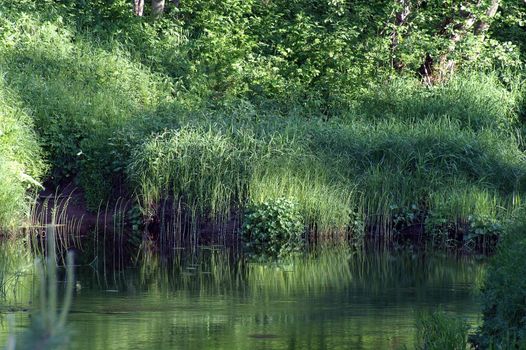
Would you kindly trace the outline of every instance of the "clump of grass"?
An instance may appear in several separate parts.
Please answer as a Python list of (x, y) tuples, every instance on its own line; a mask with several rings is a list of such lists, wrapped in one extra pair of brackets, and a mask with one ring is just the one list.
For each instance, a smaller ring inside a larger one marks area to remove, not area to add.
[(213, 131), (204, 129), (185, 128), (178, 130), (164, 133), (152, 138), (134, 156), (135, 162), (131, 163), (130, 171), (135, 177), (140, 185), (140, 191), (144, 204), (151, 205), (160, 201), (163, 195), (170, 193), (176, 198), (183, 197), (186, 204), (194, 208), (199, 216), (210, 214), (214, 216), (228, 213), (231, 205), (245, 192), (244, 181), (251, 166), (250, 158), (256, 145), (254, 139), (244, 139), (242, 144), (236, 145), (232, 138)]
[(208, 218), (225, 217), (245, 206), (248, 201), (256, 203), (285, 196), (296, 199), (307, 226), (314, 227), (321, 231), (344, 230), (349, 223), (350, 199), (352, 195), (352, 184), (347, 186), (331, 180), (326, 171), (316, 160), (309, 162), (309, 154), (303, 154), (299, 143), (277, 133), (261, 136), (256, 134), (262, 130), (231, 125), (229, 129), (211, 125), (207, 127), (185, 127), (153, 137), (134, 153), (129, 172), (138, 187), (145, 209), (157, 206), (165, 195), (172, 195), (175, 202), (182, 201), (197, 217)]
[(302, 120), (252, 116), (230, 118), (219, 113), (214, 123), (210, 122), (212, 116), (185, 121), (194, 126), (185, 126), (153, 136), (134, 152), (128, 171), (146, 207), (156, 207), (163, 198), (173, 196), (174, 201), (182, 201), (196, 216), (205, 217), (226, 216), (240, 210), (249, 202), (259, 202), (285, 196), (293, 197), (297, 201), (307, 226), (317, 233), (347, 232), (351, 229), (352, 213), (359, 213), (371, 228), (387, 234), (391, 228), (391, 208), (395, 205), (399, 207), (419, 206), (425, 212), (439, 211), (444, 205), (451, 209), (448, 220), (466, 220), (471, 215), (500, 216), (512, 211), (523, 189), (521, 181), (526, 173), (526, 163), (515, 138), (503, 131), (477, 131), (465, 128), (447, 117), (435, 120), (427, 119), (413, 122), (392, 120), (374, 122), (358, 121), (348, 124), (341, 121), (321, 123), (317, 120)]
[(465, 321), (441, 311), (430, 313), (426, 313), (418, 315), (417, 324), (417, 336), (418, 342), (417, 349), (428, 350), (440, 350), (444, 349), (459, 350), (466, 350), (468, 343), (468, 326)]

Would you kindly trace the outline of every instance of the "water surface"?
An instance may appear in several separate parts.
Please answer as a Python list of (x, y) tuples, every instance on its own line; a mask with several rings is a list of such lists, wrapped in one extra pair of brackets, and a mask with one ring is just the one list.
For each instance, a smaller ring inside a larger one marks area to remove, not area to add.
[[(72, 336), (71, 349), (346, 349), (397, 349), (414, 345), (416, 315), (422, 311), (442, 309), (461, 316), (474, 325), (478, 322), (480, 309), (475, 291), (483, 271), (483, 265), (474, 259), (435, 255), (400, 254), (384, 252), (358, 257), (344, 251), (323, 254), (285, 265), (265, 265), (243, 263), (221, 251), (202, 250), (195, 254), (164, 262), (152, 258), (146, 266), (116, 272), (85, 267), (79, 269), (77, 287), (69, 319)], [(29, 272), (19, 279), (16, 291), (4, 297), (4, 307), (0, 309), (2, 320), (7, 312), (16, 312), (17, 333), (25, 328), (30, 320), (31, 301), (38, 300), (38, 284)], [(0, 325), (0, 345), (6, 340), (6, 325), (4, 321)]]

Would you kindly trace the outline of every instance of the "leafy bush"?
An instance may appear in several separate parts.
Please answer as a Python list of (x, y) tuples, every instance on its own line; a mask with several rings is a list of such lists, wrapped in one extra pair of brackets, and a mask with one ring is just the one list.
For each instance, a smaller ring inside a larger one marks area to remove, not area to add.
[(446, 247), (462, 247), (467, 250), (471, 251), (476, 249), (483, 250), (494, 247), (497, 241), (503, 232), (503, 225), (500, 218), (486, 215), (469, 215), (466, 217), (452, 219), (442, 215), (437, 211), (433, 211), (426, 219), (425, 224), (427, 234), (432, 241), (439, 246)]
[(255, 258), (264, 260), (271, 259), (282, 259), (298, 253), (302, 251), (304, 245), (303, 240), (304, 227), (302, 218), (298, 210), (296, 203), (288, 199), (283, 198), (279, 198), (261, 203), (251, 204), (247, 209), (244, 218), (244, 223), (242, 229), (242, 236), (245, 248), (248, 254)]
[(400, 234), (415, 225), (421, 224), (424, 220), (426, 212), (416, 204), (412, 203), (409, 207), (400, 207), (395, 204), (390, 205), (391, 213), (392, 211), (391, 217), (393, 229), (393, 233)]
[(469, 327), (464, 321), (442, 311), (436, 311), (438, 312), (419, 314), (417, 320), (417, 330), (418, 344), (417, 348), (423, 350), (465, 350), (468, 344), (467, 336)]
[(515, 222), (506, 226), (504, 235), (498, 246), (497, 254), (492, 259), (487, 270), (486, 279), (483, 289), (483, 324), (475, 341), (484, 347), (492, 345), (498, 348), (523, 348), (526, 343), (526, 221), (522, 216)]
[(438, 245), (445, 247), (461, 247), (468, 251), (492, 251), (495, 247), (497, 241), (503, 232), (503, 225), (510, 220), (516, 212), (520, 210), (519, 206), (513, 204), (513, 196), (503, 200), (499, 192), (488, 190), (467, 183), (463, 185), (459, 184), (447, 193), (435, 195), (431, 199), (431, 208), (425, 220), (425, 230), (428, 238)]

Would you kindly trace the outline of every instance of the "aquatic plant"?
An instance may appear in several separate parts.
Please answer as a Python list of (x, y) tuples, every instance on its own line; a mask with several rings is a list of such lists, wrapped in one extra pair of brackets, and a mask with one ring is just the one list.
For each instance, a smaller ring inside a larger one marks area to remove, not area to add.
[(469, 328), (465, 321), (442, 311), (437, 311), (430, 313), (423, 313), (418, 316), (417, 321), (417, 336), (418, 342), (417, 349), (428, 350), (440, 350), (444, 349), (459, 350), (466, 350), (468, 343), (468, 332)]
[(44, 264), (38, 260), (34, 264), (40, 280), (40, 297), (39, 310), (33, 315), (32, 320), (31, 327), (21, 334), (16, 336), (10, 335), (6, 350), (27, 349), (67, 349), (69, 337), (66, 327), (66, 322), (67, 316), (70, 310), (74, 285), (73, 258), (72, 253), (68, 253), (66, 269), (66, 287), (63, 304), (60, 310), (58, 308), (58, 297), (57, 276), (56, 239), (53, 226), (47, 226), (47, 257)]
[(245, 250), (250, 257), (263, 260), (270, 259), (285, 259), (302, 252), (305, 247), (304, 238), (305, 226), (294, 199), (278, 198), (276, 199), (267, 201), (260, 203), (253, 203), (247, 207), (244, 216), (244, 220), (241, 234), (243, 241)]

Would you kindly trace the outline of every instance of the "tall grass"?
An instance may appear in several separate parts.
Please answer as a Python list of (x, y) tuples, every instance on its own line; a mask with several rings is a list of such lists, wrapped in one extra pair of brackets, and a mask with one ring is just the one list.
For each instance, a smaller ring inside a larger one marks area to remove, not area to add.
[(39, 183), (46, 169), (41, 148), (33, 129), (33, 122), (14, 92), (8, 89), (2, 75), (3, 73), (0, 69), (0, 234), (4, 231), (13, 229), (22, 221), (29, 208), (29, 202), (26, 196), (27, 189), (37, 189), (42, 186)]
[(416, 348), (424, 350), (439, 350), (443, 349), (460, 350), (465, 350), (468, 345), (468, 325), (464, 321), (442, 311), (420, 314), (417, 320), (417, 331), (419, 343)]
[(518, 205), (524, 188), (522, 183), (526, 168), (525, 159), (514, 136), (504, 131), (475, 130), (463, 127), (456, 121), (448, 117), (410, 122), (404, 121), (365, 121), (320, 123), (316, 120), (268, 118), (262, 123), (259, 118), (245, 118), (242, 122), (220, 114), (220, 123), (195, 118), (192, 126), (185, 126), (153, 136), (132, 154), (128, 173), (136, 185), (145, 210), (155, 208), (165, 198), (170, 197), (176, 202), (182, 202), (197, 217), (212, 219), (219, 215), (224, 217), (236, 212), (250, 201), (257, 202), (280, 196), (293, 197), (299, 204), (308, 227), (321, 234), (349, 230), (352, 212), (361, 213), (370, 227), (389, 233), (392, 205), (406, 207), (416, 205), (426, 211), (441, 212), (446, 220), (466, 219), (471, 215), (506, 215)]
[(395, 119), (400, 120), (419, 120), (429, 118), (441, 118), (447, 116), (457, 120), (462, 126), (476, 130), (485, 129), (495, 129), (508, 130), (517, 126), (519, 121), (517, 115), (522, 97), (518, 79), (511, 84), (511, 89), (502, 83), (496, 72), (486, 73), (474, 71), (466, 71), (443, 84), (424, 88), (417, 80), (404, 78), (396, 78), (391, 83), (371, 89), (365, 93), (357, 107), (357, 112), (366, 118), (373, 118), (377, 120)]
[(31, 111), (34, 125), (46, 153), (53, 166), (50, 178), (56, 184), (78, 180), (87, 189), (86, 194), (92, 208), (96, 208), (101, 199), (108, 199), (113, 187), (123, 185), (115, 175), (113, 171), (121, 166), (113, 156), (109, 140), (116, 128), (130, 118), (150, 111), (171, 98), (172, 87), (169, 79), (156, 76), (146, 68), (130, 60), (126, 53), (118, 48), (107, 49), (80, 36), (58, 19), (47, 21), (37, 15), (27, 15), (9, 13), (0, 25), (6, 39), (0, 46), (0, 62), (6, 86), (18, 95), (22, 107)]

